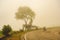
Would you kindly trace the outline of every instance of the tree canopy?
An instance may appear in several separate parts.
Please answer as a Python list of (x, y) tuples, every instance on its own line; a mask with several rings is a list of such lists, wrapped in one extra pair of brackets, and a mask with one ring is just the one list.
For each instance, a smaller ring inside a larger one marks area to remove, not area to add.
[(2, 30), (2, 34), (6, 36), (10, 35), (9, 34), (12, 30), (11, 26), (9, 25), (4, 25)]
[(16, 19), (21, 19), (30, 18), (34, 18), (35, 17), (35, 13), (28, 7), (19, 7), (18, 11), (16, 13)]

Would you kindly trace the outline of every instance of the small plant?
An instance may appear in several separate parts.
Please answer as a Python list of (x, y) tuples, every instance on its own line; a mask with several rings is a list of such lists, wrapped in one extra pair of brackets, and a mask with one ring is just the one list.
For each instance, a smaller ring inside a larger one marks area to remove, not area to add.
[(23, 28), (22, 30), (21, 28), (20, 32), (24, 32)]
[(11, 31), (12, 31), (12, 29), (10, 25), (4, 25), (2, 30), (2, 34), (6, 36), (9, 36)]
[(57, 33), (60, 35), (60, 32)]
[(43, 27), (43, 30), (46, 31), (47, 30), (46, 27)]

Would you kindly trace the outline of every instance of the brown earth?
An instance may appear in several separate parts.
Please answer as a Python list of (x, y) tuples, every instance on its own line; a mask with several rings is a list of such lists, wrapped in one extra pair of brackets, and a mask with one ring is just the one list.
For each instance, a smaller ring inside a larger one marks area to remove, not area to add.
[(57, 28), (47, 28), (47, 30), (45, 31), (42, 29), (32, 31), (25, 33), (21, 33), (13, 34), (12, 37), (8, 37), (7, 40), (60, 40), (60, 27), (55, 27)]
[(38, 30), (30, 32), (25, 34), (26, 36), (26, 38), (24, 39), (29, 40), (60, 40), (60, 28), (50, 28), (52, 29), (47, 29), (47, 31), (42, 30)]

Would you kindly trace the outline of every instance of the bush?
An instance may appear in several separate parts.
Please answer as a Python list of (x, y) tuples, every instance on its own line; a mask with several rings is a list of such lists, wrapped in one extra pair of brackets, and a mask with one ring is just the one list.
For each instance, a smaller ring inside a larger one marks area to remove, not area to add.
[(12, 29), (10, 25), (4, 25), (2, 30), (2, 34), (6, 36), (9, 36), (11, 31), (12, 31)]
[(43, 27), (43, 30), (46, 31), (47, 30), (46, 27)]
[(60, 32), (57, 33), (60, 35)]
[(20, 32), (24, 32), (24, 30), (22, 29), (20, 29)]

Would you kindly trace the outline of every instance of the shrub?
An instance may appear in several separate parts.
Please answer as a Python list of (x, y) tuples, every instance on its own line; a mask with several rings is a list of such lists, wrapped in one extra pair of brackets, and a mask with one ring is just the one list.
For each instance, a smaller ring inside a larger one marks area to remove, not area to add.
[(21, 29), (20, 28), (20, 32), (23, 32), (25, 30)]
[(43, 27), (43, 30), (46, 31), (47, 30), (46, 27)]
[(2, 34), (6, 36), (9, 36), (11, 31), (12, 31), (12, 29), (10, 25), (4, 25), (2, 30)]
[(60, 32), (57, 33), (60, 35)]

